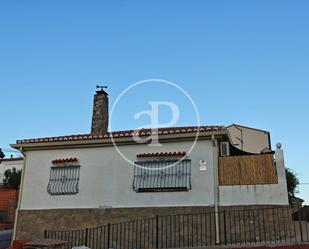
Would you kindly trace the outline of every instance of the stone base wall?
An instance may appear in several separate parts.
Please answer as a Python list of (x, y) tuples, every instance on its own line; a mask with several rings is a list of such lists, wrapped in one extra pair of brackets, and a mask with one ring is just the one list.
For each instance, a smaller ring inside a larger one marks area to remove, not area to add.
[[(197, 217), (212, 217), (204, 223), (208, 226), (210, 222), (208, 234), (214, 234), (214, 208), (205, 206), (203, 207), (164, 207), (142, 208), (123, 208), (79, 209), (63, 209), (41, 210), (20, 210), (18, 213), (18, 220), (16, 234), (16, 239), (35, 239), (44, 238), (44, 230), (73, 230), (97, 227), (108, 223), (113, 224), (143, 219), (150, 218), (179, 214), (184, 214), (185, 219), (189, 219), (185, 223), (190, 222), (190, 216), (193, 223), (195, 218), (198, 226), (202, 221)], [(265, 234), (273, 233), (273, 226), (269, 226), (270, 223), (279, 222), (278, 227), (282, 223), (281, 227), (285, 227), (287, 223), (291, 221), (289, 207), (285, 206), (235, 206), (231, 207), (220, 207), (219, 221), (221, 237), (231, 242), (235, 239), (231, 237), (239, 234), (240, 237), (244, 235), (244, 229), (250, 229), (246, 232), (258, 230), (260, 235), (250, 239), (259, 240)], [(268, 227), (270, 231), (260, 231), (258, 225), (262, 222)], [(170, 218), (167, 222), (171, 222), (174, 218)], [(258, 210), (267, 209), (261, 213)], [(159, 222), (165, 222), (163, 217)], [(284, 234), (280, 230), (278, 234)], [(182, 222), (179, 219), (178, 223)], [(268, 212), (268, 208), (271, 208)], [(207, 216), (202, 215), (209, 214)]]
[(33, 239), (42, 238), (45, 230), (70, 230), (90, 228), (110, 223), (116, 223), (125, 222), (138, 219), (150, 218), (159, 215), (182, 214), (196, 213), (209, 212), (213, 211), (213, 207), (162, 207), (158, 208), (154, 207), (155, 208), (123, 208), (79, 209), (63, 209), (41, 210), (20, 210), (18, 214), (18, 221), (16, 235), (16, 239)]

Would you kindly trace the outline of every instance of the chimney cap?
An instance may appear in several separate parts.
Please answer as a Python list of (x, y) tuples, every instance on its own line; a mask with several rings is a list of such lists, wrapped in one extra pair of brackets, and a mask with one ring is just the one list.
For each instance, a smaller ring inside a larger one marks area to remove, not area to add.
[(96, 93), (100, 94), (101, 93), (105, 93), (103, 94), (107, 95), (109, 94), (103, 89), (109, 88), (105, 85), (96, 85), (96, 90), (97, 88)]

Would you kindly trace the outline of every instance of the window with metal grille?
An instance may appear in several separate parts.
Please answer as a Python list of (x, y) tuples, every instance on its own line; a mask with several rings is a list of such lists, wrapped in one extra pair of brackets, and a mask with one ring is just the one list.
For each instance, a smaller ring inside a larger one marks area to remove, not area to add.
[(133, 189), (137, 192), (157, 192), (180, 191), (189, 191), (191, 188), (191, 160), (189, 159), (180, 160), (176, 159), (169, 159), (163, 158), (165, 159), (140, 160), (142, 161), (135, 162), (134, 171)]
[(51, 166), (50, 177), (47, 189), (47, 192), (52, 195), (64, 195), (77, 194), (79, 191), (78, 187), (80, 172), (80, 166), (78, 165), (57, 165), (55, 166)]

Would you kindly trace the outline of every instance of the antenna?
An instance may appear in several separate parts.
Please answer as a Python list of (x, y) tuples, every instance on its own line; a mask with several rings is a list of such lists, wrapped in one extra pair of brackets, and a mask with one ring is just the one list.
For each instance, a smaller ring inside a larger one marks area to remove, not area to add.
[(105, 85), (96, 85), (96, 89), (99, 89), (96, 91), (104, 92), (104, 89), (107, 89), (109, 87)]

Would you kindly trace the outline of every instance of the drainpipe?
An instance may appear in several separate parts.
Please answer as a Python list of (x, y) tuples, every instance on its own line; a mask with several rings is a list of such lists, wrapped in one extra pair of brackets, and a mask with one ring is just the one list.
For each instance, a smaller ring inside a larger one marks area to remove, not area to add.
[(214, 197), (215, 215), (215, 219), (216, 237), (216, 244), (220, 244), (220, 231), (218, 207), (219, 203), (219, 187), (218, 168), (218, 141), (216, 140), (214, 135), (212, 135), (213, 149), (213, 156), (214, 164), (213, 162), (214, 168)]
[(20, 181), (19, 191), (18, 202), (15, 214), (14, 227), (12, 239), (11, 244), (11, 246), (13, 242), (16, 238), (16, 232), (18, 220), (19, 211), (21, 206), (22, 195), (23, 191), (24, 180), (26, 165), (26, 154), (24, 152), (22, 147), (20, 147), (19, 150), (22, 154), (24, 158), (23, 166), (22, 170), (21, 183)]

